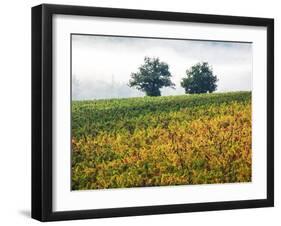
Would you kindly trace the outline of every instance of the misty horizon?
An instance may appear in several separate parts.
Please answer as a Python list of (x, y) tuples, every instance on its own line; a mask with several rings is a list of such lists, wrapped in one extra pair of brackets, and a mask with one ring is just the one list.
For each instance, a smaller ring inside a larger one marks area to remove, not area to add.
[(80, 35), (72, 35), (72, 100), (84, 100), (118, 98), (139, 97), (146, 96), (143, 92), (128, 86), (131, 73), (136, 72), (140, 66), (144, 63), (144, 56), (157, 57), (162, 61), (168, 64), (172, 76), (171, 80), (176, 84), (175, 89), (167, 87), (161, 89), (161, 96), (180, 95), (186, 94), (180, 84), (181, 79), (186, 76), (186, 70), (198, 62), (208, 62), (212, 68), (214, 74), (219, 78), (217, 92), (244, 91), (251, 91), (252, 87), (252, 47), (251, 43), (239, 43), (211, 41), (180, 40), (162, 39), (139, 38), (104, 36)]

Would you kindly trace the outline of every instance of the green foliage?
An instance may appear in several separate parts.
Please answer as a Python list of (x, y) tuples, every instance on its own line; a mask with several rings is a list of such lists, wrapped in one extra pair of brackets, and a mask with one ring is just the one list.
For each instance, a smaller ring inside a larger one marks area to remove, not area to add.
[(160, 88), (165, 87), (173, 87), (174, 85), (171, 80), (171, 75), (169, 71), (169, 65), (164, 62), (160, 62), (159, 58), (153, 58), (145, 57), (144, 60), (144, 64), (139, 67), (139, 71), (131, 74), (131, 79), (129, 82), (129, 86), (132, 87), (136, 87), (137, 89), (145, 92), (147, 96), (161, 96)]
[(214, 76), (211, 68), (207, 62), (202, 62), (204, 63), (199, 63), (191, 67), (191, 69), (186, 71), (186, 76), (188, 77), (183, 78), (181, 82), (181, 86), (184, 88), (186, 93), (194, 94), (195, 93), (211, 93), (216, 90), (217, 86), (216, 84), (218, 80), (215, 74)]
[(153, 97), (103, 100), (91, 101), (73, 101), (72, 106), (72, 190), (89, 189), (150, 186), (213, 183), (251, 182), (251, 93), (247, 92), (221, 93), (160, 97)]

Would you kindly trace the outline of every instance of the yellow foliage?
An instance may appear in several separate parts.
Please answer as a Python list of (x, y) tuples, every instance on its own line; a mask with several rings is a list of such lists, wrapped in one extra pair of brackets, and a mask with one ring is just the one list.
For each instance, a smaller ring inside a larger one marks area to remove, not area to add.
[[(72, 142), (72, 189), (93, 189), (150, 186), (171, 185), (201, 184), (247, 182), (251, 182), (251, 152), (252, 148), (251, 103), (250, 93), (238, 93), (237, 96), (233, 95), (231, 99), (218, 104), (214, 103), (204, 104), (197, 106), (185, 107), (170, 111), (160, 112), (146, 111), (144, 115), (133, 116), (129, 119), (137, 122), (125, 130), (114, 126), (109, 130), (105, 129), (93, 134), (86, 132), (82, 135), (73, 133)], [(116, 120), (116, 126), (123, 122), (119, 120), (127, 120), (125, 118)], [(161, 108), (165, 107), (164, 96), (161, 100)], [(241, 95), (248, 96), (241, 101)], [(141, 120), (145, 120), (142, 125)]]

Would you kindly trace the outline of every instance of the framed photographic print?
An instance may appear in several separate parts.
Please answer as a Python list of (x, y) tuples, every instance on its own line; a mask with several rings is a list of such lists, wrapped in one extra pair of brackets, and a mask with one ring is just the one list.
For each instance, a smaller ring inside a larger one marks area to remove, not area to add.
[(246, 208), (274, 206), (274, 19), (122, 9), (55, 5), (43, 4), (32, 8), (32, 217), (41, 221), (47, 221), (157, 214)]

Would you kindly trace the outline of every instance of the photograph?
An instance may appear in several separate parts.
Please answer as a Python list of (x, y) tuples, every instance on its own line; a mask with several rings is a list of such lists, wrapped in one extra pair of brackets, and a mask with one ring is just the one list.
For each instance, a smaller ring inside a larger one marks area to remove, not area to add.
[(251, 100), (252, 82), (252, 43), (209, 40), (198, 40), (146, 37), (135, 37), (83, 34), (71, 34), (71, 76), (72, 80), (71, 129), (71, 190), (80, 190), (162, 186), (237, 183), (251, 182), (252, 174), (252, 122), (251, 118), (252, 110)]
[(221, 11), (206, 14), (195, 11), (191, 13), (168, 8), (148, 10), (137, 8), (121, 8), (74, 5), (41, 4), (32, 7), (31, 14), (31, 106), (31, 181), (31, 217), (42, 222), (167, 214), (272, 207), (274, 206), (274, 24), (274, 18), (260, 17), (244, 14), (228, 14)]

